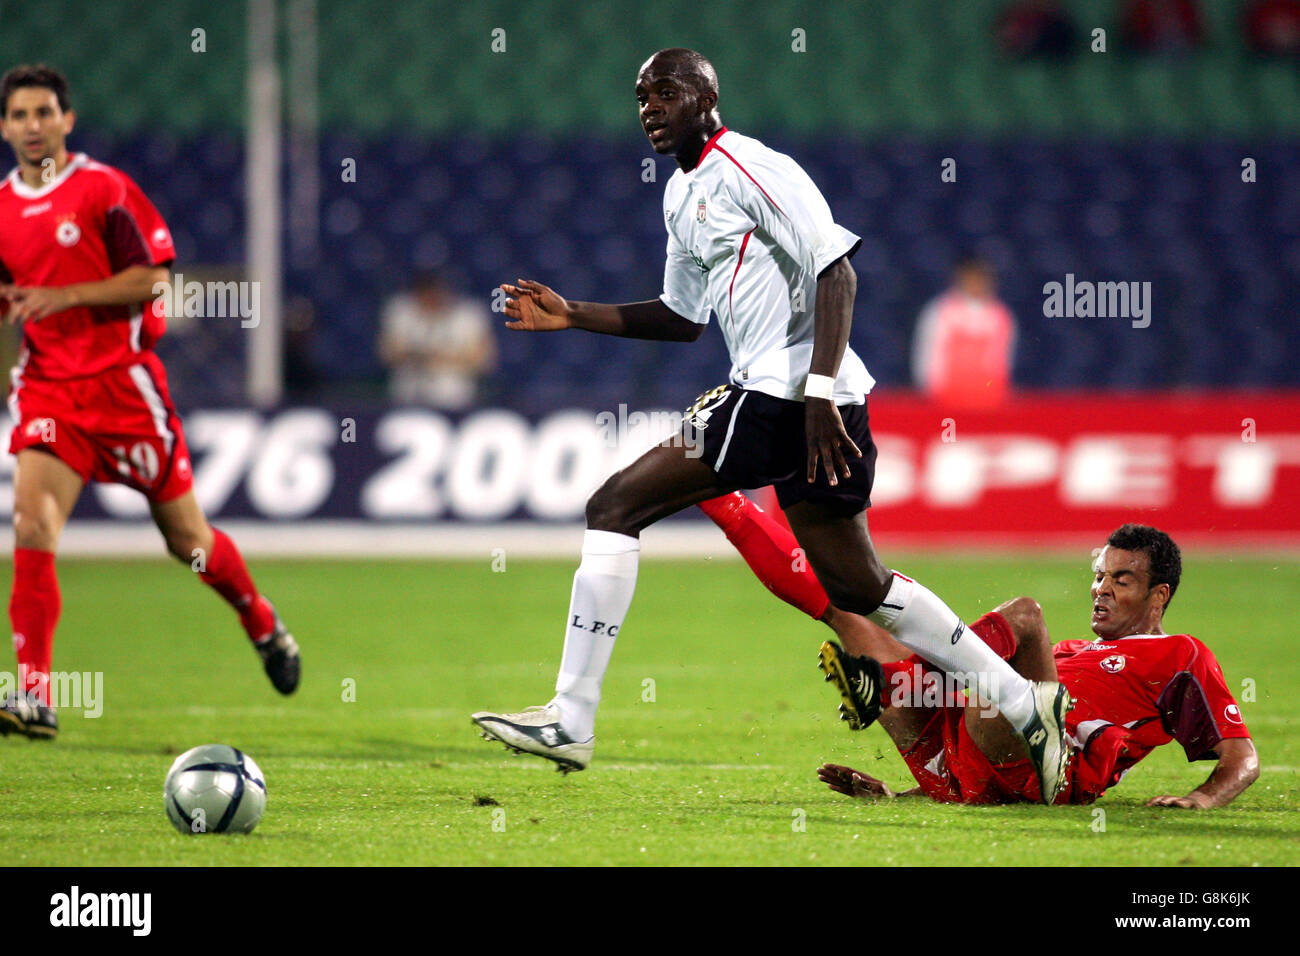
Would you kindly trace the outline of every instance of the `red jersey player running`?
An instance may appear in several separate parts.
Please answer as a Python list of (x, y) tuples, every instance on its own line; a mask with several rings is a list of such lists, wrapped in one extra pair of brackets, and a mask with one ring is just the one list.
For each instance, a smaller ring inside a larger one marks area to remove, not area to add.
[(14, 501), (15, 554), (10, 615), (19, 667), (19, 689), (0, 703), (0, 733), (50, 739), (57, 734), (56, 712), (49, 695), (53, 635), (61, 607), (53, 556), (67, 519), (87, 481), (123, 483), (144, 493), (169, 550), (234, 607), (276, 690), (292, 694), (300, 679), (299, 649), (268, 601), (259, 594), (233, 541), (209, 525), (192, 490), (191, 464), (179, 418), (171, 402), (164, 369), (152, 348), (165, 328), (155, 289), (167, 281), (175, 250), (166, 223), (135, 183), (120, 171), (65, 149), (75, 121), (64, 77), (50, 68), (19, 66), (0, 80), (0, 126), (19, 163), (0, 185), (0, 313), (6, 322), (23, 324), (23, 343), (8, 403), (15, 423), (9, 450), (17, 456)]

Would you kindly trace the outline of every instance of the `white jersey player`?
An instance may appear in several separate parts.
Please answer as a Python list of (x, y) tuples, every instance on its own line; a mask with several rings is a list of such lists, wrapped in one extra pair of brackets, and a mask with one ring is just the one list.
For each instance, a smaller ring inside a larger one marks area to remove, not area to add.
[[(703, 324), (715, 312), (732, 358), (731, 382), (739, 387), (801, 402), (812, 356), (817, 276), (839, 258), (853, 255), (862, 240), (835, 222), (828, 205), (810, 178), (791, 158), (724, 127), (708, 140), (694, 170), (677, 170), (666, 185), (663, 214), (669, 235), (662, 302), (673, 311)], [(856, 353), (846, 347), (832, 394), (836, 405), (861, 404), (875, 383)]]
[[(607, 480), (588, 502), (582, 560), (574, 579), (556, 695), (549, 704), (517, 713), (478, 712), (472, 718), (487, 738), (554, 761), (564, 772), (586, 768), (594, 750), (594, 724), (604, 675), (635, 590), (641, 529), (680, 510), (736, 490), (772, 485), (803, 551), (836, 608), (868, 616), (909, 648), (947, 671), (977, 674), (980, 697), (995, 702), (1020, 737), (1039, 777), (1044, 802), (1051, 803), (1065, 782), (1064, 719), (1070, 696), (1057, 682), (1027, 682), (978, 639), (968, 639), (960, 618), (924, 586), (885, 567), (873, 551), (866, 520), (875, 462), (865, 399), (873, 383), (863, 364), (847, 346), (857, 280), (848, 260), (860, 243), (857, 236), (836, 224), (820, 192), (796, 162), (722, 126), (716, 73), (706, 59), (692, 50), (668, 49), (653, 55), (640, 70), (635, 88), (643, 128), (657, 153), (674, 155), (679, 167), (665, 190), (664, 214), (669, 236), (664, 294), (657, 300), (620, 305), (571, 302), (534, 280), (504, 285), (509, 329), (540, 332), (571, 328), (636, 338), (695, 341), (713, 311), (732, 355), (731, 383), (705, 392), (687, 412), (686, 437), (659, 445)], [(856, 726), (867, 726), (881, 689), (860, 687), (869, 709)]]

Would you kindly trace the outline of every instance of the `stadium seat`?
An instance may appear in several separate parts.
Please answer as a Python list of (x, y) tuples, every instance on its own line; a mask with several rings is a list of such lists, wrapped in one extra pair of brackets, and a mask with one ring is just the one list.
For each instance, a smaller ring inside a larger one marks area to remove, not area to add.
[[(832, 137), (779, 135), (772, 140), (812, 169), (838, 219), (865, 239), (854, 263), (860, 278), (852, 341), (882, 385), (907, 385), (911, 330), (922, 305), (945, 286), (952, 258), (972, 247), (990, 255), (1001, 269), (1000, 288), (1022, 329), (1016, 380), (1028, 386), (1152, 385), (1300, 384), (1300, 368), (1284, 358), (1300, 350), (1287, 318), (1300, 314), (1300, 200), (1287, 185), (1300, 175), (1300, 148), (1286, 143), (1146, 141), (1122, 145), (1022, 137), (994, 141), (856, 140), (840, 132)], [(345, 381), (378, 381), (383, 373), (374, 351), (379, 310), (386, 296), (422, 269), (447, 269), (468, 293), (488, 298), (498, 282), (528, 273), (577, 298), (633, 302), (659, 294), (663, 262), (662, 189), (672, 165), (659, 160), (654, 183), (641, 180), (645, 148), (633, 135), (562, 142), (534, 133), (524, 143), (478, 134), (462, 137), (371, 137), (355, 131), (321, 137), (320, 267), (291, 270), (286, 291), (316, 303), (315, 349), (322, 371)], [(192, 139), (166, 129), (131, 137), (88, 130), (77, 145), (140, 178), (174, 227), (181, 269), (243, 261), (243, 157), (238, 138), (220, 131)], [(564, 341), (502, 334), (502, 403), (540, 407), (542, 394), (616, 394), (619, 375), (641, 395), (675, 406), (724, 374), (728, 364), (716, 329), (692, 346), (658, 346), (573, 336)], [(1042, 286), (1071, 272), (1079, 279), (1154, 282), (1153, 328), (1127, 339), (1123, 356), (1109, 356), (1085, 321), (1044, 318)], [(1252, 154), (1265, 174), (1255, 184), (1240, 181), (1242, 156)], [(940, 182), (940, 162), (949, 155), (958, 159), (958, 183)], [(343, 157), (356, 160), (357, 181), (344, 183), (337, 173)], [(239, 400), (238, 375), (228, 377), (226, 400)]]

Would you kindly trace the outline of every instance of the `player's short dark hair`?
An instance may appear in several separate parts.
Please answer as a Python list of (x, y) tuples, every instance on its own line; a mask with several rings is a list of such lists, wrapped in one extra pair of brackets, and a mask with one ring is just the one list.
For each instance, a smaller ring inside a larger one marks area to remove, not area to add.
[(1161, 584), (1169, 584), (1170, 592), (1165, 608), (1171, 603), (1181, 577), (1181, 551), (1168, 534), (1153, 527), (1128, 522), (1114, 531), (1108, 538), (1108, 545), (1122, 550), (1145, 553), (1149, 558), (1151, 587)]
[(7, 103), (10, 96), (16, 89), (32, 87), (50, 89), (55, 95), (61, 110), (66, 112), (70, 109), (69, 86), (65, 77), (58, 71), (43, 64), (35, 65), (20, 65), (9, 70), (0, 81), (0, 117), (7, 116)]
[(718, 95), (719, 85), (716, 71), (710, 61), (697, 51), (687, 48), (666, 48), (655, 53), (652, 59), (667, 59), (673, 62), (679, 75), (686, 79), (697, 93), (708, 92)]

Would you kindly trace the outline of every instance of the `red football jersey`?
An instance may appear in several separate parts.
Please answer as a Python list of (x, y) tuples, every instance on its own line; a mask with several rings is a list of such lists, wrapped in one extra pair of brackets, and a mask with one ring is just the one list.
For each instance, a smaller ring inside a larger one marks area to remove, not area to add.
[[(53, 182), (36, 189), (23, 183), (16, 168), (0, 185), (0, 277), (22, 286), (54, 287), (103, 280), (133, 265), (169, 265), (175, 255), (170, 231), (158, 212), (128, 175), (75, 153)], [(166, 322), (160, 299), (146, 306), (77, 307), (25, 324), (19, 367), (26, 378), (63, 379), (93, 375), (108, 368), (135, 363), (140, 352), (149, 350), (163, 333)]]
[(1067, 731), (1083, 752), (1076, 770), (1075, 788), (1098, 796), (1155, 748), (1176, 739), (1183, 747), (1189, 760), (1217, 759), (1212, 750), (1222, 739), (1250, 737), (1239, 707), (1228, 689), (1221, 668), (1210, 649), (1193, 636), (1179, 635), (1139, 635), (1106, 641), (1067, 640), (1054, 645), (1054, 655), (1059, 676), (1077, 703), (1067, 718)]

